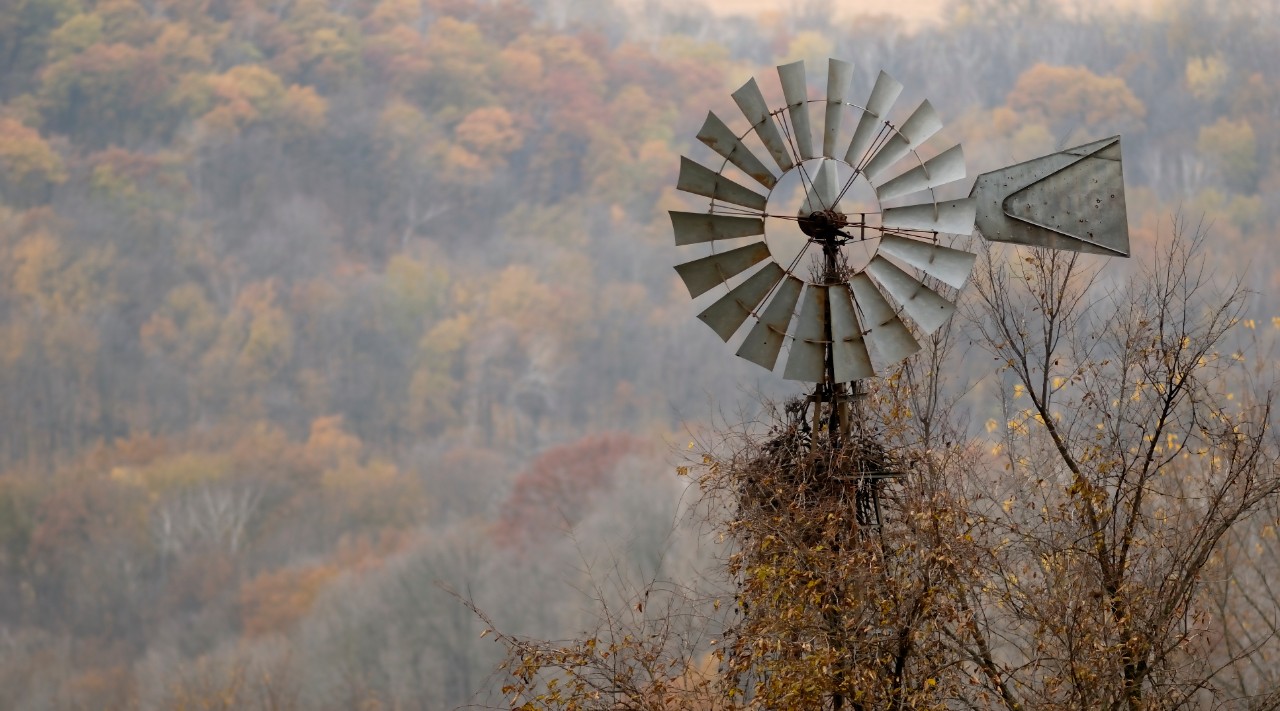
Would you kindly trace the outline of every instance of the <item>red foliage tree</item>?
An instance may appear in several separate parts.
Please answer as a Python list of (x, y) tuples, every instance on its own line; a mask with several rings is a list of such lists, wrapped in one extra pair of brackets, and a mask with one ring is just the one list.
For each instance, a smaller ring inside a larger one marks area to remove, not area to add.
[(511, 492), (503, 504), (494, 535), (501, 544), (510, 546), (521, 545), (544, 538), (552, 532), (573, 526), (587, 515), (591, 503), (596, 495), (611, 486), (618, 465), (628, 457), (647, 451), (651, 447), (644, 440), (624, 433), (603, 433), (585, 437), (571, 443), (550, 448), (537, 457), (516, 479)]

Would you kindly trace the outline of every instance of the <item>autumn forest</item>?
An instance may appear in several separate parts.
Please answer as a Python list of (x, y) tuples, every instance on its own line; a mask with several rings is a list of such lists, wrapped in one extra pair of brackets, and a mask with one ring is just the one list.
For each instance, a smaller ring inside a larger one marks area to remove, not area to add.
[[(598, 0), (6, 0), (0, 4), (0, 709), (435, 709), (502, 704), (494, 669), (503, 654), (460, 598), (472, 599), (513, 631), (553, 637), (575, 634), (616, 575), (700, 576), (713, 564), (698, 530), (676, 526), (689, 494), (676, 466), (692, 437), (794, 387), (736, 358), (702, 325), (670, 266), (679, 260), (665, 210), (688, 208), (673, 188), (680, 155), (710, 156), (693, 138), (708, 109), (731, 116), (733, 88), (785, 61), (804, 59), (821, 80), (828, 55), (853, 61), (860, 93), (883, 67), (945, 117), (947, 138), (963, 142), (972, 174), (1121, 132), (1134, 255), (1152, 246), (1177, 216), (1208, 227), (1214, 268), (1254, 291), (1237, 331), (1257, 341), (1279, 328), (1280, 116), (1280, 8), (1270, 2), (1169, 0), (1145, 15), (1039, 1), (954, 0), (936, 21), (917, 25), (851, 3), (793, 2), (759, 18), (717, 14), (695, 2)], [(976, 440), (1005, 420), (986, 361), (963, 368), (975, 384), (966, 405)]]

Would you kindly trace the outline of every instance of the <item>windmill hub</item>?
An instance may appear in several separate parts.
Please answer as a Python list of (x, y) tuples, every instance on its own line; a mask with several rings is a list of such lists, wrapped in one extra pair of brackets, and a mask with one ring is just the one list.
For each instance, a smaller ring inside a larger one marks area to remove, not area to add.
[(799, 219), (799, 226), (802, 232), (807, 236), (818, 242), (833, 242), (841, 235), (841, 231), (847, 224), (846, 215), (832, 210), (822, 210), (813, 212)]

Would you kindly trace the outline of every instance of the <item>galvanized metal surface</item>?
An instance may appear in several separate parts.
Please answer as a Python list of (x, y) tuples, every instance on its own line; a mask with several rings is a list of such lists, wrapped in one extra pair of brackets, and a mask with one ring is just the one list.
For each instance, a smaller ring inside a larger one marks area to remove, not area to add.
[(874, 369), (862, 333), (862, 329), (858, 320), (848, 285), (838, 284), (830, 287), (828, 291), (833, 353), (834, 382), (843, 383), (874, 376)]
[(977, 200), (976, 227), (988, 240), (1064, 250), (1121, 256), (1129, 256), (1129, 243), (1122, 166), (1120, 136), (1115, 136), (981, 175), (977, 179), (970, 195)]
[(731, 95), (780, 169), (784, 172), (791, 169), (794, 165), (787, 147), (754, 78), (752, 78)]
[(878, 200), (883, 201), (941, 186), (964, 178), (966, 173), (962, 146), (956, 145), (931, 159), (883, 183), (876, 185), (876, 180), (872, 180)]
[(863, 317), (863, 328), (866, 329), (865, 337), (883, 363), (889, 364), (896, 363), (918, 351), (920, 347), (902, 320), (883, 296), (867, 274), (860, 273), (853, 276), (850, 281), (855, 301), (860, 309)]
[(928, 101), (924, 101), (883, 145), (865, 166), (864, 173), (869, 180), (874, 180), (885, 171), (938, 132), (943, 126), (941, 119)]
[(706, 323), (726, 342), (732, 337), (770, 292), (785, 277), (785, 271), (777, 263), (771, 262), (763, 267), (702, 312), (698, 317)]
[(937, 232), (953, 234), (969, 234), (973, 231), (976, 210), (974, 198), (970, 197), (954, 201), (913, 205), (884, 209), (881, 216), (881, 224), (885, 229)]
[(804, 297), (783, 375), (783, 379), (816, 382), (824, 380), (826, 361), (827, 325), (829, 321), (828, 304), (828, 286), (809, 284), (805, 289)]
[(792, 126), (792, 134), (801, 160), (807, 160), (816, 157), (813, 144), (813, 139), (808, 105), (807, 84), (804, 62), (800, 60), (789, 64), (778, 66), (777, 69)]
[(901, 307), (917, 326), (927, 334), (937, 330), (951, 317), (955, 310), (954, 304), (894, 264), (883, 257), (876, 256), (868, 265), (866, 270)]
[(697, 136), (699, 140), (768, 189), (774, 189), (777, 179), (771, 170), (764, 165), (718, 116), (710, 112)]
[(851, 63), (833, 58), (829, 60), (827, 87), (827, 103), (825, 113), (825, 125), (823, 139), (823, 157), (834, 158), (844, 112), (844, 105), (848, 102), (851, 95), (851, 85), (854, 67)]
[(876, 81), (866, 107), (860, 118), (850, 143), (844, 157), (845, 161), (856, 168), (861, 165), (863, 157), (884, 125), (887, 115), (903, 89), (903, 85), (895, 80), (885, 72), (881, 70)]
[(722, 239), (731, 239), (765, 234), (764, 220), (760, 218), (671, 211), (670, 215), (672, 222), (676, 245), (681, 246), (709, 242)]
[(694, 298), (723, 283), (731, 277), (770, 257), (769, 249), (763, 241), (677, 265), (675, 269)]
[(767, 204), (767, 197), (757, 193), (686, 157), (681, 156), (680, 172), (677, 184), (678, 190), (719, 200), (746, 207), (763, 211)]
[(736, 355), (770, 370), (774, 368), (804, 282), (789, 274), (778, 287), (776, 293), (769, 302), (760, 318), (752, 328), (738, 350)]
[(968, 279), (976, 259), (975, 254), (938, 245), (892, 235), (887, 235), (880, 238), (879, 253), (896, 258), (930, 276), (957, 289), (961, 288)]

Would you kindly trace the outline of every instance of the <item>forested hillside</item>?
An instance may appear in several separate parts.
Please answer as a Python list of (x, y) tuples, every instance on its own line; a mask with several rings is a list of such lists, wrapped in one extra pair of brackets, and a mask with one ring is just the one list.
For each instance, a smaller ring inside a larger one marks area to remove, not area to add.
[(450, 708), (488, 695), (494, 658), (472, 617), (437, 581), (471, 594), (517, 630), (552, 635), (576, 628), (583, 608), (571, 592), (597, 548), (643, 571), (693, 566), (693, 544), (670, 545), (682, 485), (668, 464), (670, 443), (758, 391), (789, 392), (776, 378), (734, 358), (699, 323), (670, 266), (678, 259), (664, 210), (683, 204), (673, 191), (679, 154), (705, 155), (692, 139), (708, 108), (731, 116), (730, 91), (782, 60), (807, 59), (818, 82), (828, 55), (855, 61), (860, 94), (883, 67), (946, 116), (948, 137), (964, 142), (971, 173), (1122, 131), (1133, 241), (1146, 245), (1174, 211), (1208, 222), (1222, 265), (1261, 293), (1246, 328), (1274, 328), (1280, 181), (1280, 19), (1270, 4), (1177, 1), (1153, 16), (1065, 14), (1042, 2), (1023, 11), (977, 0), (957, 0), (944, 22), (909, 31), (890, 16), (860, 16), (833, 26), (817, 11), (723, 19), (692, 3), (551, 0), (6, 0), (0, 13), (0, 709), (265, 708)]

